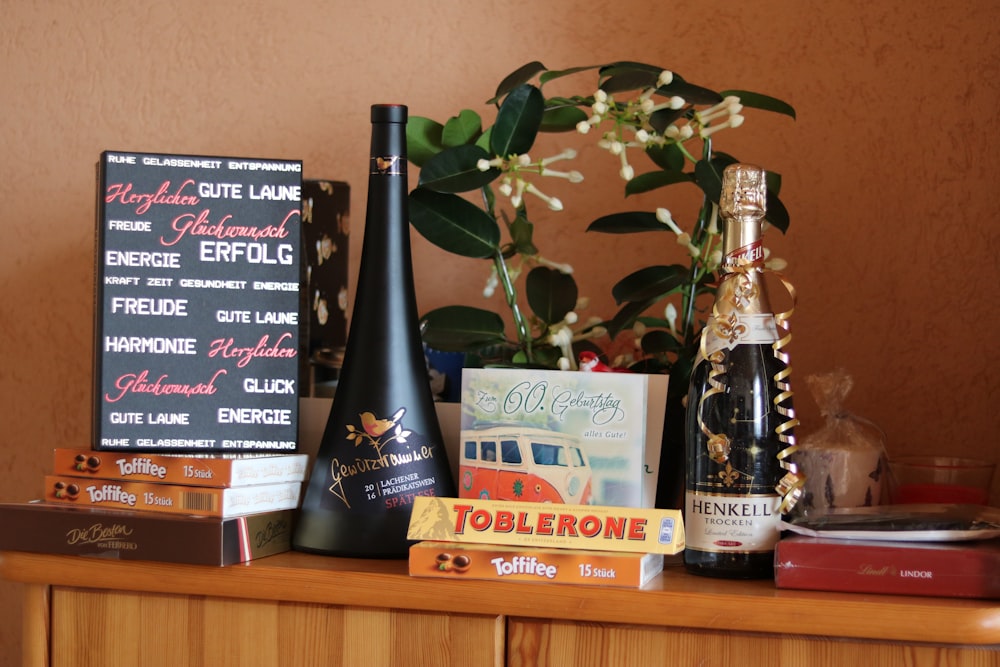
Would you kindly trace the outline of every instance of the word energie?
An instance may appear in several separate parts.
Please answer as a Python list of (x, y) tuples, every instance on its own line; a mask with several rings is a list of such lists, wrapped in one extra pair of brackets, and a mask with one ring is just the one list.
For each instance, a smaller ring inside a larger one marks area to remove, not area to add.
[(553, 512), (538, 512), (535, 516), (530, 512), (499, 510), (475, 509), (470, 505), (455, 505), (453, 509), (456, 513), (455, 528), (456, 536), (465, 533), (467, 529), (480, 533), (509, 533), (563, 537), (578, 537), (611, 540), (646, 540), (646, 518), (618, 516), (598, 516), (591, 514), (577, 516), (571, 513)]

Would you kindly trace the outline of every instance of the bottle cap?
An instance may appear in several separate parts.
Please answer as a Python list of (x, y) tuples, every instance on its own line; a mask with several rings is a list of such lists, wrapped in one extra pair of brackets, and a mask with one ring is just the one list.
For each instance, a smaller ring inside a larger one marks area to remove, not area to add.
[(766, 210), (766, 172), (762, 168), (752, 165), (738, 163), (727, 166), (723, 172), (722, 191), (720, 201), (720, 212), (725, 217), (763, 217)]
[(393, 104), (376, 104), (371, 106), (371, 123), (407, 123), (407, 108), (405, 105)]

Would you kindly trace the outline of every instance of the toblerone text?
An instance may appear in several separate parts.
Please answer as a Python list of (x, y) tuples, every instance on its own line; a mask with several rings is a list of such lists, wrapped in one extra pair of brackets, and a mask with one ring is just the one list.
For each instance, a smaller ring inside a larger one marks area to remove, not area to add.
[(585, 549), (605, 551), (676, 554), (685, 548), (682, 516), (680, 510), (666, 510), (603, 506), (589, 506), (465, 499), (419, 497), (415, 499), (407, 538), (411, 540), (428, 540), (488, 544)]

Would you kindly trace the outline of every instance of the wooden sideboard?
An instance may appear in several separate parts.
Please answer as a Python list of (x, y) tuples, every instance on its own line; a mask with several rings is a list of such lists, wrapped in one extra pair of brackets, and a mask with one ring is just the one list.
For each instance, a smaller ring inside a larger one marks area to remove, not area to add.
[(24, 584), (24, 667), (61, 666), (140, 667), (157, 666), (404, 666), (463, 667), (488, 666), (607, 667), (683, 666), (726, 667), (961, 666), (1000, 665), (1000, 602), (779, 590), (770, 581), (734, 582), (693, 577), (674, 565), (642, 589), (453, 580), (409, 577), (405, 561), (340, 559), (290, 552), (238, 566), (219, 568), (8, 552), (0, 553), (0, 576)]

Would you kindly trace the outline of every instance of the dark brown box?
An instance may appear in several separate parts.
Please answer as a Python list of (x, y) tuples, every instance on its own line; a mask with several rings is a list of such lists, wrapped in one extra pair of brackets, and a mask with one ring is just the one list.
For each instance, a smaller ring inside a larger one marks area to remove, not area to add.
[(0, 504), (0, 550), (87, 556), (123, 560), (143, 560), (202, 565), (231, 565), (287, 551), (290, 547), (293, 513), (290, 509), (223, 519), (125, 510), (85, 508), (36, 502)]
[(302, 280), (300, 329), (303, 335), (300, 375), (300, 396), (331, 396), (336, 386), (347, 336), (348, 301), (350, 206), (350, 187), (346, 182), (327, 180), (303, 179), (302, 186)]

